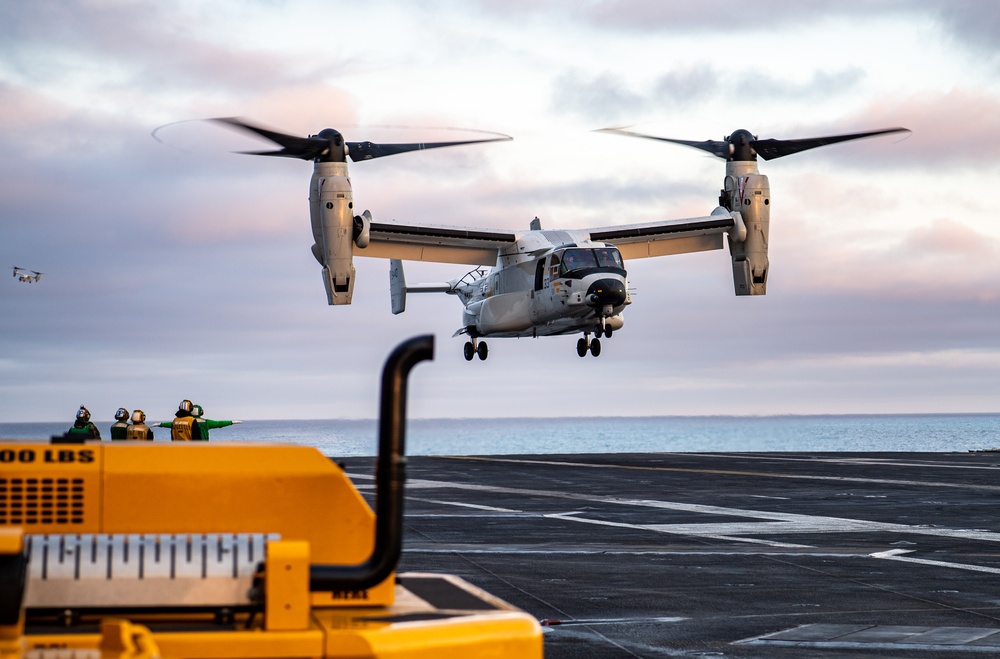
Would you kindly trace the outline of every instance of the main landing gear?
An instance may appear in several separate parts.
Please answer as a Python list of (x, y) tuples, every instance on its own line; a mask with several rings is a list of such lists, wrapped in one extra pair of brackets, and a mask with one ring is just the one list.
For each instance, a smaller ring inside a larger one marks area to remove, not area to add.
[(479, 341), (475, 338), (472, 339), (464, 344), (464, 356), (467, 361), (472, 361), (477, 354), (481, 361), (485, 361), (488, 356), (488, 347), (486, 341)]
[(601, 343), (598, 338), (590, 339), (590, 333), (585, 333), (583, 338), (580, 338), (577, 343), (577, 352), (580, 357), (585, 357), (588, 351), (595, 357), (598, 357), (601, 353)]
[(594, 333), (596, 338), (590, 339), (590, 332), (584, 332), (584, 337), (579, 339), (577, 343), (577, 352), (580, 357), (584, 357), (589, 352), (595, 357), (600, 356), (602, 347), (600, 339), (602, 336), (607, 339), (611, 338), (613, 331), (611, 327), (606, 325), (603, 316)]

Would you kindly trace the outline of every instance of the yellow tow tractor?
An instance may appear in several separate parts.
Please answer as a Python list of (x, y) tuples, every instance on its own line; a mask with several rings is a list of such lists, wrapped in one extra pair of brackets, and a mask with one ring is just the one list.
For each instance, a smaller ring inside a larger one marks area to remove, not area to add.
[(537, 620), (453, 575), (394, 572), (401, 553), (405, 466), (406, 383), (411, 367), (433, 356), (433, 336), (420, 336), (403, 343), (389, 356), (382, 374), (375, 514), (339, 466), (312, 447), (190, 443), (124, 442), (120, 443), (0, 440), (0, 658), (259, 658), (381, 657), (403, 658), (542, 657), (542, 633)]

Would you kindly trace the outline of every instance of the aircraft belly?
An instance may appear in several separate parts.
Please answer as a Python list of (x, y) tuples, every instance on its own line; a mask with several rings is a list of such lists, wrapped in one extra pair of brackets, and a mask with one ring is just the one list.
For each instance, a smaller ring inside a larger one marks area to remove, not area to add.
[(478, 327), (479, 331), (485, 335), (513, 332), (518, 333), (531, 329), (533, 325), (532, 316), (532, 302), (529, 291), (496, 295), (483, 301), (479, 314)]

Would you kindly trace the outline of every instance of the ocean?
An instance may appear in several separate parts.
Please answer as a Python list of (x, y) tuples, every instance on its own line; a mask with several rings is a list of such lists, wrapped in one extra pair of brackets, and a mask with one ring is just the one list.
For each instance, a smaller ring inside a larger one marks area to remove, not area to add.
[[(465, 455), (657, 452), (760, 452), (815, 451), (822, 452), (899, 451), (960, 452), (1000, 448), (1000, 414), (928, 414), (924, 415), (822, 415), (760, 416), (548, 418), (410, 420), (407, 427), (406, 452), (412, 455)], [(290, 443), (316, 446), (326, 455), (336, 457), (376, 455), (377, 449), (377, 422), (373, 420), (250, 420), (240, 424), (212, 431), (211, 441), (258, 443)], [(0, 423), (0, 438), (47, 439), (66, 430), (73, 422), (61, 423)], [(157, 441), (169, 439), (168, 429), (154, 429)], [(97, 423), (106, 440), (111, 422)]]

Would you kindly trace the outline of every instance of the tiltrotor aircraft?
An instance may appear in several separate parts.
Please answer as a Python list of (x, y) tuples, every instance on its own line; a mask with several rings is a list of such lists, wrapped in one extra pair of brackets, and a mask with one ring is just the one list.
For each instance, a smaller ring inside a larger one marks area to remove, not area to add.
[[(313, 253), (322, 266), (329, 305), (351, 304), (355, 274), (353, 255), (390, 259), (390, 288), (393, 314), (404, 312), (407, 292), (441, 292), (457, 296), (464, 305), (461, 328), (454, 335), (467, 334), (464, 358), (485, 360), (489, 353), (485, 337), (531, 337), (583, 333), (577, 344), (578, 355), (601, 355), (601, 337), (609, 338), (623, 326), (622, 311), (631, 303), (625, 260), (720, 249), (727, 234), (736, 295), (764, 295), (767, 281), (770, 192), (768, 178), (758, 172), (757, 157), (768, 160), (839, 142), (908, 131), (902, 128), (793, 140), (759, 139), (747, 130), (738, 130), (721, 141), (691, 141), (650, 136), (619, 129), (606, 129), (602, 132), (653, 139), (696, 148), (726, 160), (726, 173), (717, 206), (708, 216), (574, 230), (544, 230), (536, 217), (526, 231), (375, 221), (368, 210), (355, 215), (346, 157), (358, 161), (422, 149), (509, 139), (505, 137), (457, 142), (386, 144), (346, 142), (339, 132), (329, 128), (306, 138), (283, 134), (233, 118), (215, 120), (258, 135), (283, 147), (276, 151), (243, 152), (252, 155), (291, 157), (315, 162), (310, 189), (310, 212), (314, 238)], [(404, 260), (465, 264), (477, 266), (463, 276), (442, 283), (407, 285), (401, 265)]]
[(13, 266), (13, 277), (18, 278), (20, 282), (32, 283), (40, 281), (41, 276), (43, 273), (31, 270), (31, 274), (25, 274), (25, 269), (18, 266)]

